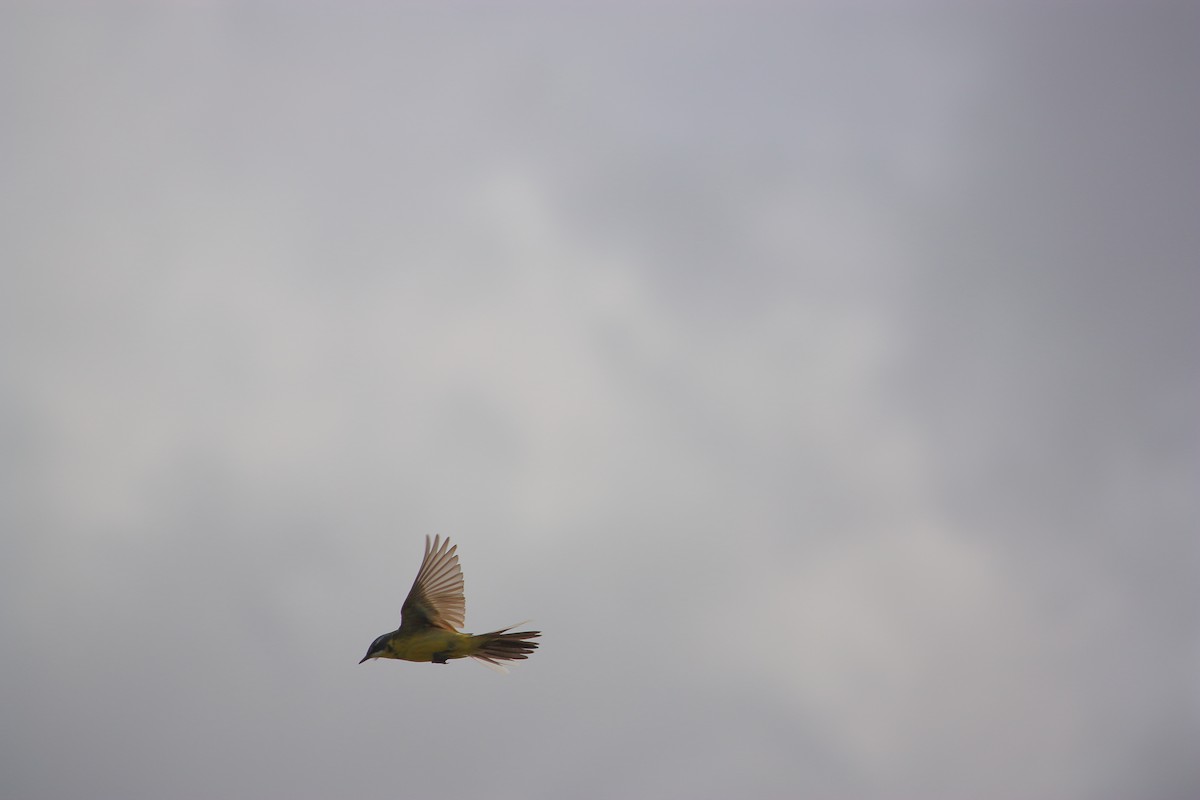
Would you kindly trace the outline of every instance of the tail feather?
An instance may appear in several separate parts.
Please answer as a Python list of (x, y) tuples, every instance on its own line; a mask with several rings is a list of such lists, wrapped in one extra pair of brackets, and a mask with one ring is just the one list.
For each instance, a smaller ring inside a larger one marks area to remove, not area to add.
[(499, 667), (501, 661), (523, 660), (538, 647), (538, 643), (531, 640), (541, 635), (539, 631), (507, 632), (512, 629), (502, 629), (494, 632), (479, 635), (477, 638), (484, 640), (479, 648), (471, 657), (481, 662)]

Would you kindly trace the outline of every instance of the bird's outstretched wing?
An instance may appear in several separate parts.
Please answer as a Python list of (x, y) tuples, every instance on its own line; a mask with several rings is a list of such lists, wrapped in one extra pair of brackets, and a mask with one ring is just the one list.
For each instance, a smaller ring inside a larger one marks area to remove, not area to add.
[(464, 580), (456, 552), (457, 546), (451, 546), (448, 538), (443, 542), (438, 535), (432, 541), (426, 536), (425, 555), (413, 585), (401, 609), (402, 618), (401, 628), (419, 628), (428, 626), (457, 631), (464, 625), (465, 611)]

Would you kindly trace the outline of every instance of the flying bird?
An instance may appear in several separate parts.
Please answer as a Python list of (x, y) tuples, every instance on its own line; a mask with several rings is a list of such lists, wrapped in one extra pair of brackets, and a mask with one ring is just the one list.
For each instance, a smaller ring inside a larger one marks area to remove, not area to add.
[(499, 662), (525, 659), (538, 645), (533, 639), (541, 636), (540, 631), (509, 632), (515, 626), (477, 635), (460, 632), (465, 616), (464, 581), (455, 546), (450, 546), (449, 537), (443, 543), (439, 534), (432, 541), (426, 536), (425, 554), (413, 585), (401, 609), (401, 623), (398, 629), (380, 636), (374, 640), (360, 664), (370, 659), (385, 658), (444, 664), (450, 659), (471, 657), (495, 669), (506, 671)]

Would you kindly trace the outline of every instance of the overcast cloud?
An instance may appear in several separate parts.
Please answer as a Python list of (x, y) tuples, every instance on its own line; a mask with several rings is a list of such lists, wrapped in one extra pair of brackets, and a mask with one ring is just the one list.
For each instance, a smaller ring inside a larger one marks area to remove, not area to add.
[[(1200, 156), (1200, 15), (1193, 4), (821, 4), (524, 4), (197, 2), (4, 4), (0, 16), (0, 774), (3, 798), (973, 798), (1184, 800), (1200, 796), (1200, 364)], [(356, 663), (374, 637), (394, 627), (429, 533), (459, 542), (467, 589), (467, 630), (489, 630), (532, 617), (544, 647), (505, 677), (471, 664)]]

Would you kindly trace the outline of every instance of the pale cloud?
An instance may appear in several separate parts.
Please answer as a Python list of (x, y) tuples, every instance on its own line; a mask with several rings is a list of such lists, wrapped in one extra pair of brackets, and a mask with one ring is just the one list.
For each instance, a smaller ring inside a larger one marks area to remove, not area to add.
[[(364, 796), (404, 775), (412, 793), (438, 792), (451, 771), (459, 793), (506, 797), (1193, 797), (1200, 782), (1187, 746), (1199, 732), (1194, 528), (1197, 467), (1194, 281), (1194, 59), (1174, 10), (1070, 12), (794, 9), (708, 10), (682, 21), (669, 9), (512, 11), (199, 5), (131, 9), (5, 10), (2, 90), (13, 113), (5, 130), (0, 425), (0, 631), (7, 641), (0, 793), (23, 797)], [(505, 680), (469, 665), (355, 664), (369, 640), (393, 624), (428, 532), (460, 542), (472, 630), (534, 618), (546, 645)]]

